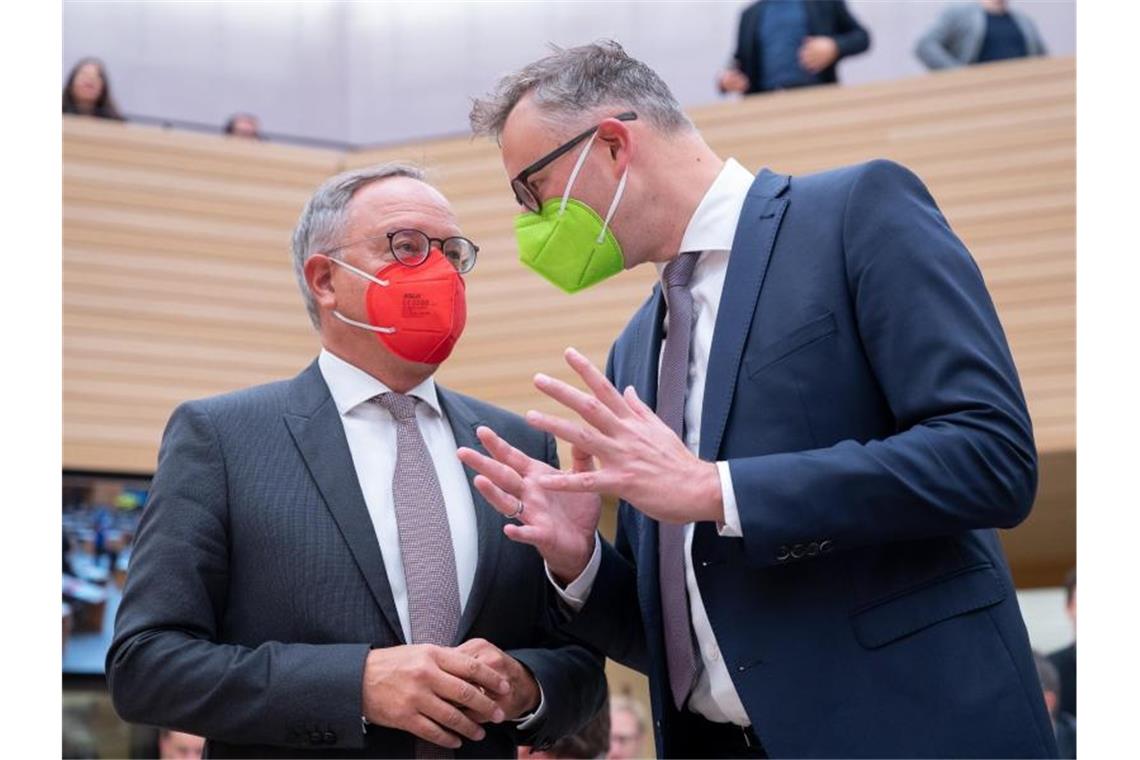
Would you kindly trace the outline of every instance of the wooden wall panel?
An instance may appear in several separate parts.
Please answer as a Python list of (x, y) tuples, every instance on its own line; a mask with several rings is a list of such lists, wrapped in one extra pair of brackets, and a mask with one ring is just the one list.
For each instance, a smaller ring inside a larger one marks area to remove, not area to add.
[[(548, 286), (518, 264), (512, 234), (514, 206), (495, 147), (490, 141), (454, 138), (347, 154), (67, 118), (64, 125), (63, 249), (64, 253), (64, 465), (69, 468), (151, 471), (164, 423), (177, 402), (296, 374), (318, 350), (291, 273), (289, 239), (297, 215), (314, 186), (340, 168), (399, 158), (420, 163), (452, 202), (466, 233), (482, 246), (481, 261), (469, 278), (470, 319), (467, 333), (439, 377), (447, 385), (521, 412), (531, 407), (554, 410), (529, 384), (536, 370), (567, 378), (560, 351), (571, 343), (602, 363), (612, 339), (652, 286), (653, 271), (643, 267), (571, 298)], [(921, 176), (981, 266), (1008, 334), (1030, 405), (1044, 466), (1058, 470), (1042, 477), (1042, 494), (1030, 533), (1069, 542), (1048, 557), (1027, 557), (1033, 579), (1052, 577), (1071, 554), (1072, 479), (1067, 474), (1075, 449), (1075, 61), (1047, 59), (993, 65), (862, 87), (827, 87), (762, 96), (695, 109), (690, 113), (714, 149), (747, 165), (799, 175), (882, 156), (903, 162)]]

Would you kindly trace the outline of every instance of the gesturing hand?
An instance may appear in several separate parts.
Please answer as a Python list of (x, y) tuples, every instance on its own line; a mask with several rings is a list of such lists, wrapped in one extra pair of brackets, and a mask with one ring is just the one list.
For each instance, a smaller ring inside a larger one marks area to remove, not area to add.
[(808, 36), (803, 42), (798, 52), (799, 62), (803, 68), (814, 74), (824, 70), (838, 59), (839, 53), (838, 45), (833, 38), (825, 36)]
[[(600, 517), (601, 501), (597, 494), (560, 493), (542, 488), (536, 480), (540, 475), (559, 472), (548, 464), (534, 459), (512, 446), (487, 427), (481, 427), (475, 432), (492, 457), (468, 448), (458, 449), (459, 459), (478, 473), (473, 484), (493, 507), (505, 516), (516, 518), (520, 523), (504, 526), (504, 533), (510, 539), (535, 546), (555, 577), (565, 585), (581, 574), (594, 550), (595, 535)], [(592, 457), (575, 449), (572, 453), (574, 472), (585, 472), (593, 469)], [(524, 511), (517, 512), (521, 503)]]
[(537, 483), (541, 488), (570, 493), (597, 493), (617, 496), (652, 518), (666, 522), (723, 521), (723, 509), (719, 475), (715, 463), (705, 462), (694, 456), (676, 434), (638, 397), (632, 386), (621, 394), (586, 357), (570, 347), (565, 353), (566, 360), (593, 393), (586, 393), (562, 381), (540, 374), (535, 376), (535, 385), (541, 391), (580, 416), (586, 425), (531, 411), (526, 416), (529, 423), (570, 443), (578, 451), (597, 459), (602, 467), (568, 474), (551, 472), (538, 475)]
[(472, 654), (455, 649), (426, 645), (406, 645), (371, 650), (366, 658), (363, 681), (363, 716), (372, 723), (406, 731), (430, 742), (455, 749), (461, 746), (461, 737), (477, 741), (484, 739), (485, 731), (478, 723), (501, 722), (507, 716), (495, 700), (510, 693), (511, 685), (507, 678)]

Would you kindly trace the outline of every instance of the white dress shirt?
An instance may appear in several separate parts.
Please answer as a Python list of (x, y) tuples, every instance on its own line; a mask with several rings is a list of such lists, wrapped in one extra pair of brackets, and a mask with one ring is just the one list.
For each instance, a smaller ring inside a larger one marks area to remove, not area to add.
[[(694, 321), (691, 339), (688, 383), (684, 416), (686, 445), (694, 454), (699, 452), (704, 391), (715, 324), (730, 253), (746, 196), (754, 181), (754, 176), (733, 159), (729, 159), (699, 204), (685, 231), (679, 252), (701, 251), (690, 282), (693, 299)], [(693, 522), (685, 525), (685, 567), (689, 604), (698, 648), (699, 674), (688, 702), (689, 709), (714, 722), (731, 722), (746, 727), (750, 722), (723, 660), (701, 596), (692, 561)], [(584, 572), (564, 590), (548, 575), (561, 597), (572, 609), (579, 610), (587, 600), (600, 564), (600, 541), (596, 541), (594, 552)], [(728, 463), (718, 461), (725, 522), (717, 527), (719, 535), (727, 537), (743, 536)], [(666, 264), (658, 263), (659, 274)]]
[[(392, 390), (378, 379), (322, 348), (318, 360), (318, 365), (341, 418), (358, 480), (379, 544), (387, 577), (405, 640), (412, 642), (406, 580), (404, 574), (393, 493), (397, 448), (397, 430), (392, 415), (377, 403), (368, 403), (371, 398)], [(451, 426), (439, 403), (434, 379), (430, 377), (406, 393), (421, 400), (416, 406), (417, 422), (434, 466), (444, 499), (455, 558), (461, 615), (470, 596), (478, 560), (478, 535), (474, 504), (466, 474), (457, 455), (457, 446)], [(524, 730), (545, 713), (544, 691), (539, 683), (540, 702), (537, 709), (514, 720)]]

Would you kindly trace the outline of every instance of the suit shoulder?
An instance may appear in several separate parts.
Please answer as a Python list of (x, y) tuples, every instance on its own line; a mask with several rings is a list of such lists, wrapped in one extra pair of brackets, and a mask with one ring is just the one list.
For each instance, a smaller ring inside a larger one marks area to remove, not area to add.
[(861, 193), (886, 190), (913, 183), (923, 184), (915, 173), (903, 165), (889, 159), (878, 158), (872, 160), (805, 175), (798, 175), (792, 178), (791, 191), (794, 195), (842, 194), (849, 195), (855, 187), (859, 187)]
[(251, 415), (280, 413), (285, 407), (290, 380), (280, 380), (184, 402), (175, 410), (176, 414), (182, 411), (194, 413), (203, 413), (217, 421), (232, 419), (236, 417), (247, 418)]

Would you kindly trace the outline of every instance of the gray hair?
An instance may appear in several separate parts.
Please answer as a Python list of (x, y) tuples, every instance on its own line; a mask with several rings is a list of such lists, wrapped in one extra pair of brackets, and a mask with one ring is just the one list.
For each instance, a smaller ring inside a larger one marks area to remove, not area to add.
[(529, 64), (518, 71), (500, 78), (492, 93), (474, 101), (469, 118), (473, 133), (498, 138), (511, 111), (524, 96), (530, 93), (551, 124), (565, 125), (579, 120), (584, 113), (609, 105), (618, 110), (631, 110), (665, 132), (692, 128), (692, 124), (663, 80), (647, 65), (629, 56), (617, 41), (601, 40), (590, 44), (564, 49), (552, 45), (553, 54)]
[(347, 207), (356, 191), (369, 184), (393, 177), (404, 177), (424, 181), (424, 170), (409, 163), (390, 162), (370, 167), (342, 172), (325, 181), (312, 195), (302, 211), (292, 237), (293, 268), (307, 311), (314, 326), (319, 328), (320, 322), (319, 312), (304, 276), (304, 264), (312, 254), (341, 243), (347, 221)]

